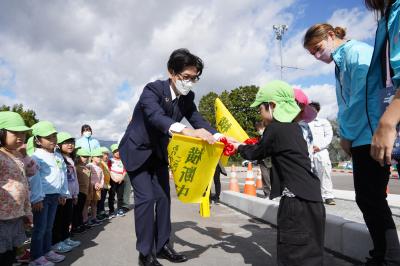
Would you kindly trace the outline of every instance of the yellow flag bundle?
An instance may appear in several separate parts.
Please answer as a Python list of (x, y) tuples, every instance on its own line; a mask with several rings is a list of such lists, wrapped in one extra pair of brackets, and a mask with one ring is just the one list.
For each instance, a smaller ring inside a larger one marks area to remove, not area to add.
[(209, 207), (209, 196), (214, 173), (219, 160), (223, 151), (224, 145), (220, 142), (211, 145), (201, 139), (175, 134), (174, 134), (168, 146), (168, 151), (169, 165), (174, 178), (177, 196), (179, 200), (185, 203), (201, 203), (201, 207), (200, 214), (204, 217), (208, 217), (210, 212)]

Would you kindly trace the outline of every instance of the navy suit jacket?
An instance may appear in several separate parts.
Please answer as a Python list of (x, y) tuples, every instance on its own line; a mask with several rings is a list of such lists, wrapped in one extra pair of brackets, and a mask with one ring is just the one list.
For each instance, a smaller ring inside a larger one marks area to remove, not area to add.
[(172, 119), (173, 109), (169, 80), (162, 81), (158, 80), (146, 85), (134, 109), (132, 119), (128, 126), (119, 146), (120, 157), (127, 171), (134, 171), (144, 164), (149, 157), (153, 154), (157, 156), (163, 162), (168, 163), (167, 148), (169, 140), (169, 129), (172, 124), (179, 122), (185, 117), (195, 129), (203, 128), (214, 134), (218, 132), (200, 115), (194, 102), (194, 94), (191, 90), (186, 96), (182, 95), (179, 97), (177, 119)]

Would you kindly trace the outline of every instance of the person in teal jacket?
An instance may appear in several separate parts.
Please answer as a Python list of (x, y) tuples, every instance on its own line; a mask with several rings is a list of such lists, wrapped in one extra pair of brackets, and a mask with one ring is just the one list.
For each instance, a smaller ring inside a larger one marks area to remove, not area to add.
[(392, 265), (387, 263), (394, 263), (393, 265), (400, 265), (400, 248), (396, 228), (386, 198), (386, 188), (389, 180), (390, 172), (388, 166), (381, 166), (370, 154), (372, 138), (381, 114), (380, 105), (380, 93), (378, 89), (367, 90), (367, 77), (373, 52), (373, 48), (367, 44), (359, 41), (345, 39), (346, 31), (340, 27), (333, 28), (330, 24), (316, 24), (308, 29), (304, 38), (304, 46), (316, 59), (329, 64), (333, 61), (335, 65), (336, 89), (336, 96), (339, 110), (338, 115), (339, 131), (343, 150), (352, 157), (354, 185), (357, 204), (361, 211), (373, 242), (373, 249), (369, 252), (371, 257), (367, 259), (366, 265)]
[(86, 124), (83, 124), (81, 128), (81, 135), (83, 136), (76, 141), (76, 145), (80, 147), (90, 151), (90, 152), (98, 148), (100, 148), (100, 144), (98, 140), (92, 137), (92, 130), (90, 126)]
[[(376, 11), (381, 18), (378, 22), (374, 50), (374, 54), (372, 59), (371, 66), (367, 79), (367, 92), (378, 90), (384, 91), (385, 87), (390, 88), (390, 80), (392, 84), (392, 92), (395, 95), (388, 107), (380, 119), (372, 141), (371, 155), (382, 164), (391, 164), (391, 157), (396, 135), (396, 127), (400, 122), (400, 90), (398, 89), (400, 86), (400, 47), (399, 43), (400, 33), (400, 0), (366, 0), (365, 3), (368, 9)], [(396, 142), (399, 146), (399, 137)], [(372, 96), (369, 101), (373, 101)]]

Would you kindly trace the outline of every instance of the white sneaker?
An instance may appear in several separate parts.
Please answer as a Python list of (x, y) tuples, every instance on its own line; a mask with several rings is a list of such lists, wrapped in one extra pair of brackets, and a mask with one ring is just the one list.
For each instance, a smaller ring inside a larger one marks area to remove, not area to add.
[(49, 261), (43, 256), (40, 257), (35, 260), (30, 262), (29, 265), (30, 266), (54, 266), (55, 264), (53, 262)]
[(68, 238), (62, 242), (64, 243), (64, 244), (73, 248), (80, 246), (81, 242), (80, 241), (76, 241), (72, 240), (69, 238)]
[(48, 261), (56, 263), (63, 261), (65, 258), (65, 256), (63, 255), (58, 254), (53, 251), (49, 251), (46, 255), (45, 253), (45, 257)]

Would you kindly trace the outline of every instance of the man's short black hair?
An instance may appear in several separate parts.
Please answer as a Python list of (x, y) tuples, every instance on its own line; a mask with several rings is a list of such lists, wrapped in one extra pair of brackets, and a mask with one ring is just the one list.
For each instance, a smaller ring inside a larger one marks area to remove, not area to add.
[(316, 112), (319, 112), (321, 108), (320, 103), (318, 102), (314, 102), (314, 101), (309, 104), (309, 105), (315, 109), (318, 111)]
[(83, 132), (88, 131), (92, 132), (92, 129), (89, 125), (85, 124), (83, 126), (82, 124), (81, 130), (81, 134), (83, 134)]
[(189, 50), (184, 48), (181, 48), (176, 50), (172, 52), (168, 61), (167, 66), (170, 73), (175, 74), (179, 74), (184, 71), (185, 68), (188, 67), (192, 66), (196, 67), (197, 71), (197, 75), (200, 76), (204, 67), (203, 61), (197, 56), (193, 54), (191, 54)]
[(6, 140), (6, 135), (7, 133), (5, 129), (0, 129), (0, 147), (1, 147), (5, 146)]

